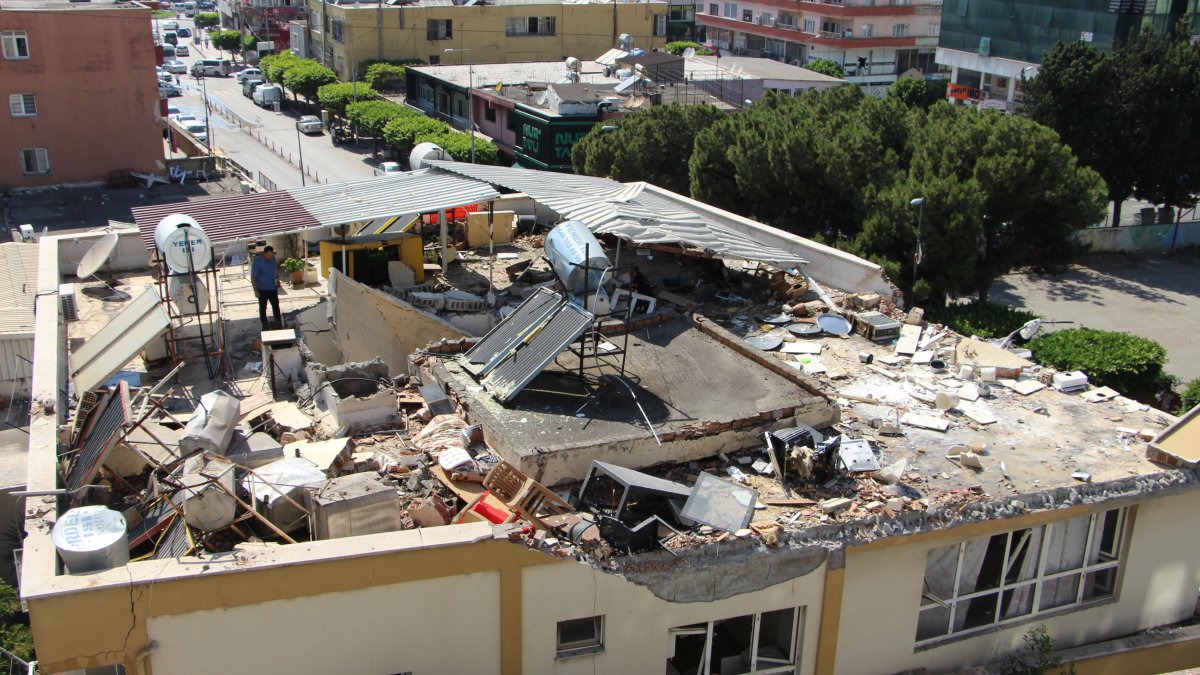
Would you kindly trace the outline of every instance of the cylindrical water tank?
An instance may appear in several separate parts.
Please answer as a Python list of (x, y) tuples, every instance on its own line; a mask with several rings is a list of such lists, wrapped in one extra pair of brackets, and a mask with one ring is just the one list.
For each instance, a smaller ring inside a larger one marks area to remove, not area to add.
[(198, 223), (192, 218), (183, 214), (170, 214), (160, 221), (155, 230), (155, 242), (169, 270), (174, 273), (184, 273), (206, 269), (212, 261), (212, 248), (210, 239)]
[(171, 301), (182, 316), (206, 311), (208, 303), (208, 291), (202, 280), (198, 277), (193, 281), (184, 276), (171, 277), (169, 284), (169, 290)]
[(424, 142), (415, 146), (410, 153), (409, 160), (409, 166), (411, 170), (415, 171), (426, 168), (430, 166), (425, 160), (443, 160), (454, 161), (453, 157), (439, 146), (431, 142)]
[(182, 453), (205, 451), (224, 455), (237, 425), (240, 406), (237, 398), (221, 390), (216, 390), (200, 396), (200, 402), (179, 438), (178, 447)]
[(545, 237), (544, 249), (547, 257), (556, 274), (569, 293), (576, 294), (595, 291), (604, 277), (604, 271), (612, 266), (601, 245), (585, 224), (579, 221), (565, 221), (554, 228)]
[(105, 570), (126, 565), (129, 561), (126, 521), (121, 514), (101, 505), (70, 508), (56, 523), (52, 531), (52, 540), (69, 573), (76, 574)]

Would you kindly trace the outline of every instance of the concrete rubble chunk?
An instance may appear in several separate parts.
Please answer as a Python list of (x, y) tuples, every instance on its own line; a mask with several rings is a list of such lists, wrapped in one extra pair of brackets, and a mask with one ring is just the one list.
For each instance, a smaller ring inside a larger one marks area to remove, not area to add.
[(452, 509), (446, 505), (438, 495), (431, 495), (409, 506), (408, 513), (414, 524), (420, 527), (429, 527), (442, 526), (448, 524), (453, 516)]
[(826, 514), (832, 514), (849, 507), (854, 502), (850, 499), (846, 498), (833, 498), (820, 503), (821, 510)]

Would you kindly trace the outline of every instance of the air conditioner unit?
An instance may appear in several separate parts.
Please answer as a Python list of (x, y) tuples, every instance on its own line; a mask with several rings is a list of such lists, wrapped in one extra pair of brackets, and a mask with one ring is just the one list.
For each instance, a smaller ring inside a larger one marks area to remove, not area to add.
[(76, 321), (79, 319), (75, 295), (75, 284), (60, 284), (59, 289), (60, 306), (64, 321), (69, 322)]

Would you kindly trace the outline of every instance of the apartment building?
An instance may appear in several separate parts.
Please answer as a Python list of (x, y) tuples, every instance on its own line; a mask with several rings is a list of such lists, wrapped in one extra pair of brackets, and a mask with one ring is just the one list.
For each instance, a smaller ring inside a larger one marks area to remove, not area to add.
[(921, 75), (931, 75), (939, 70), (933, 60), (941, 23), (941, 2), (902, 0), (749, 0), (705, 0), (697, 9), (696, 22), (705, 32), (706, 42), (726, 52), (765, 57), (800, 66), (819, 58), (833, 60), (843, 66), (847, 81), (874, 89), (885, 87), (901, 75), (914, 70)]
[(156, 59), (148, 7), (125, 3), (101, 5), (72, 3), (65, 0), (16, 0), (0, 5), (0, 80), (8, 105), (0, 121), (0, 185), (18, 188), (104, 181), (110, 171), (126, 169), (155, 172), (163, 159), (162, 132), (154, 70)]
[(302, 0), (220, 0), (216, 6), (221, 19), (221, 25), (236, 30), (245, 30), (259, 37), (261, 41), (274, 41), (274, 49), (276, 53), (290, 49), (290, 36), (289, 24), (294, 21), (304, 20), (307, 4)]
[[(343, 4), (310, 0), (307, 42), (311, 57), (323, 62), (344, 80), (352, 79), (356, 65), (366, 59), (417, 59), (429, 64), (506, 63), (555, 60), (601, 53), (617, 45), (620, 34), (631, 35), (636, 46), (648, 50), (665, 46), (667, 40), (668, 5), (660, 0), (645, 2), (537, 2), (533, 0), (505, 0), (459, 4), (441, 0), (424, 0), (387, 5)], [(459, 50), (448, 55), (447, 49)]]

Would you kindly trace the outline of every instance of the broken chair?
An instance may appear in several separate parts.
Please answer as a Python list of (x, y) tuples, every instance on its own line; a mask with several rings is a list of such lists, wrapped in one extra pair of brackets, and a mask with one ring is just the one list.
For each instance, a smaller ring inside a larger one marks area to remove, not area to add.
[(483, 482), (484, 486), (494, 495), (505, 502), (506, 506), (539, 528), (546, 530), (552, 529), (538, 517), (538, 513), (543, 511), (553, 514), (573, 513), (574, 509), (554, 493), (507, 462), (502, 461), (489, 471)]

